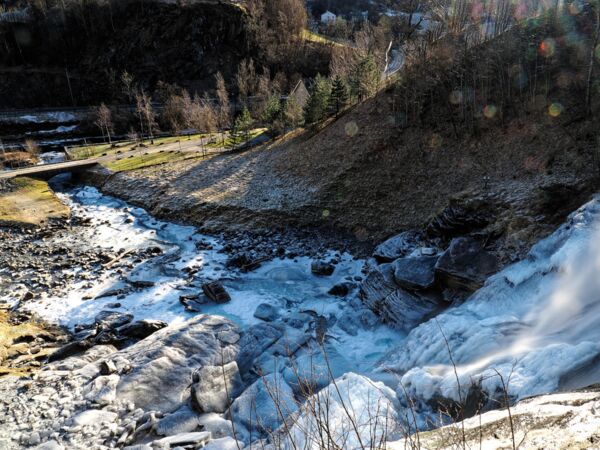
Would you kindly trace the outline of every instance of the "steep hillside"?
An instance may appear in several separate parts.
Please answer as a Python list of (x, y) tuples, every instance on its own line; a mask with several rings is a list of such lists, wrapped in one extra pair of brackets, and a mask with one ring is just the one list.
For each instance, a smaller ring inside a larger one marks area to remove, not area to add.
[(254, 58), (258, 68), (265, 66), (273, 72), (282, 70), (289, 76), (298, 74), (308, 76), (327, 71), (329, 62), (327, 48), (308, 41), (298, 49), (299, 55), (306, 55), (311, 62), (310, 66), (301, 63), (302, 57), (296, 58), (285, 67), (276, 67), (261, 57), (263, 52), (249, 35), (247, 28), (248, 17), (244, 9), (231, 2), (196, 2), (182, 6), (178, 4), (134, 0), (125, 2), (86, 3), (86, 8), (81, 10), (73, 6), (65, 12), (59, 6), (37, 15), (31, 24), (0, 24), (0, 39), (5, 50), (0, 55), (0, 107), (28, 107), (97, 104), (101, 101), (123, 103), (128, 101), (121, 78), (125, 71), (132, 75), (135, 83), (152, 92), (160, 81), (179, 85), (200, 94), (214, 87), (214, 75), (220, 71), (229, 82), (235, 74), (239, 63), (243, 58)]

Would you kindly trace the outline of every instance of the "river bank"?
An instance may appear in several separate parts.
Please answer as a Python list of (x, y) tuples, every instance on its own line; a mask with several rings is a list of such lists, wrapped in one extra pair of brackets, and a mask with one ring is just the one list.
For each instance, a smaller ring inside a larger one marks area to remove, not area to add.
[[(2, 301), (20, 311), (30, 311), (70, 332), (72, 342), (61, 347), (39, 371), (28, 377), (7, 376), (0, 378), (5, 413), (0, 416), (3, 446), (16, 449), (51, 441), (53, 448), (121, 448), (133, 443), (146, 449), (213, 444), (213, 448), (241, 448), (264, 439), (276, 448), (300, 442), (318, 446), (318, 435), (334, 424), (342, 424), (335, 440), (395, 441), (414, 431), (435, 428), (455, 418), (462, 399), (480, 406), (464, 414), (496, 408), (504, 397), (513, 402), (532, 395), (585, 386), (593, 381), (599, 351), (593, 321), (596, 308), (583, 289), (594, 281), (595, 263), (590, 262), (590, 271), (574, 270), (578, 260), (590, 261), (600, 208), (596, 199), (578, 211), (554, 234), (537, 245), (525, 260), (491, 277), (473, 296), (448, 306), (431, 321), (419, 308), (422, 288), (405, 283), (417, 281), (402, 263), (443, 259), (446, 252), (403, 237), (380, 245), (374, 254), (380, 261), (355, 259), (350, 254), (308, 247), (286, 248), (274, 235), (266, 246), (271, 248), (271, 259), (241, 258), (235, 247), (251, 256), (252, 243), (203, 234), (193, 227), (160, 221), (139, 208), (80, 185), (57, 194), (72, 212), (69, 221), (50, 229), (6, 230), (2, 243), (18, 243), (2, 256), (12, 269), (2, 271)], [(230, 299), (221, 304), (207, 297), (206, 283), (221, 283)], [(331, 408), (334, 419), (325, 426), (309, 405)], [(561, 292), (581, 286), (565, 310)], [(414, 308), (397, 309), (394, 298), (415, 301)], [(366, 424), (356, 434), (346, 427), (357, 421)], [(518, 426), (524, 434), (532, 422), (524, 419)], [(560, 327), (567, 315), (572, 327)], [(356, 406), (350, 413), (343, 407), (349, 403)], [(372, 430), (373, 421), (387, 426)], [(552, 361), (553, 370), (538, 361)], [(452, 366), (457, 364), (458, 384)]]

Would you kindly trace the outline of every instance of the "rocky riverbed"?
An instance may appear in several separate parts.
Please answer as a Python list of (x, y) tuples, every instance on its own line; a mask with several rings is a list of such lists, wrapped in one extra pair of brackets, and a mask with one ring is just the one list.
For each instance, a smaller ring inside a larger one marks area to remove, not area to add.
[[(485, 243), (470, 235), (449, 240), (429, 239), (425, 233), (403, 233), (380, 244), (370, 258), (358, 259), (347, 253), (328, 249), (322, 242), (272, 233), (259, 239), (247, 234), (208, 236), (191, 227), (157, 220), (140, 209), (86, 187), (77, 187), (58, 194), (71, 209), (71, 218), (39, 229), (2, 231), (1, 301), (9, 314), (26, 322), (38, 317), (55, 326), (53, 337), (27, 336), (22, 360), (11, 359), (12, 368), (27, 360), (35, 363), (0, 378), (0, 448), (92, 449), (115, 448), (144, 449), (185, 448), (234, 449), (259, 446), (263, 448), (383, 447), (387, 442), (401, 443), (402, 437), (533, 395), (581, 387), (597, 382), (598, 335), (594, 323), (599, 307), (589, 293), (600, 290), (594, 275), (597, 266), (596, 249), (600, 204), (596, 199), (579, 210), (554, 234), (537, 244), (523, 261), (500, 270), (504, 262)], [(517, 426), (525, 435), (532, 422), (525, 419)], [(589, 395), (585, 405), (596, 403), (596, 395)]]

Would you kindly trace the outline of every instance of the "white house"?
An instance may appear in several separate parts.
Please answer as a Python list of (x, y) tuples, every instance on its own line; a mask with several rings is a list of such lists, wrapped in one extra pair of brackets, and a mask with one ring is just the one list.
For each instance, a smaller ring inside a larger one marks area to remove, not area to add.
[(325, 11), (321, 16), (321, 23), (327, 24), (335, 22), (337, 17), (335, 14), (329, 11)]

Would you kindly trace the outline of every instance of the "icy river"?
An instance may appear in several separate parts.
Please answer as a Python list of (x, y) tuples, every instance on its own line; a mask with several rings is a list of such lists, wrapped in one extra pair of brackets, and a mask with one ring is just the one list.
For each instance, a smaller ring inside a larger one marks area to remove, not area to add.
[[(75, 330), (80, 324), (92, 323), (103, 310), (132, 315), (134, 320), (162, 320), (170, 326), (124, 351), (122, 358), (142, 362), (134, 351), (143, 352), (151, 374), (158, 376), (161, 358), (178, 359), (158, 346), (172, 342), (172, 334), (191, 330), (208, 317), (219, 316), (218, 330), (233, 326), (237, 338), (225, 340), (221, 352), (250, 352), (239, 343), (253, 347), (252, 376), (240, 365), (243, 383), (237, 374), (231, 375), (240, 386), (235, 394), (225, 390), (232, 404), (229, 410), (204, 407), (204, 413), (217, 412), (220, 420), (233, 419), (232, 432), (212, 433), (223, 440), (216, 448), (241, 448), (261, 438), (287, 448), (318, 448), (322, 443), (322, 404), (327, 404), (328, 435), (345, 449), (378, 446), (378, 441), (399, 439), (405, 432), (440, 425), (439, 418), (431, 408), (434, 400), (447, 399), (463, 404), (475, 391), (494, 399), (507, 398), (514, 402), (528, 396), (581, 387), (600, 381), (598, 366), (600, 358), (600, 230), (600, 202), (595, 199), (576, 212), (552, 235), (534, 246), (528, 258), (494, 275), (470, 298), (405, 333), (384, 324), (362, 304), (359, 294), (367, 267), (372, 269), (377, 263), (334, 252), (323, 253), (321, 260), (332, 261), (335, 269), (329, 277), (311, 273), (311, 257), (276, 258), (247, 273), (228, 268), (224, 241), (201, 234), (194, 228), (157, 220), (141, 209), (104, 195), (89, 186), (58, 194), (75, 216), (88, 220), (91, 226), (74, 239), (107, 249), (123, 257), (101, 275), (65, 285), (61, 295), (43, 295), (25, 306), (47, 320)], [(114, 376), (99, 387), (114, 390), (118, 402), (137, 398), (126, 383), (148, 379), (134, 371)], [(179, 413), (184, 423), (193, 414), (188, 403), (167, 398), (147, 405), (164, 407), (150, 423), (157, 431), (155, 420)], [(220, 280), (232, 299), (222, 304), (200, 301), (203, 283)], [(279, 334), (270, 342), (294, 351), (274, 351), (261, 343), (274, 329)], [(130, 259), (138, 250), (157, 248), (156, 255), (145, 259)], [(214, 379), (210, 388), (195, 379), (196, 389), (219, 392), (223, 388)], [(335, 285), (348, 287), (347, 295), (335, 296), (329, 292)], [(116, 445), (120, 433), (111, 431), (104, 441)], [(277, 389), (277, 395), (259, 381), (268, 377)], [(121, 429), (128, 413), (115, 409)], [(133, 432), (122, 442), (145, 442)], [(97, 383), (86, 368), (84, 382)], [(53, 370), (84, 370), (75, 366), (53, 368)], [(386, 426), (372, 427), (381, 415)], [(311, 392), (304, 391), (302, 380), (310, 382)], [(160, 354), (160, 358), (148, 357), (149, 349)], [(194, 431), (178, 424), (176, 431)], [(188, 395), (190, 380), (183, 380)], [(61, 269), (77, 273), (79, 267)], [(95, 426), (82, 420), (84, 428)], [(253, 335), (251, 346), (245, 336)], [(1, 296), (10, 300), (11, 292)], [(127, 412), (139, 403), (124, 408)]]

